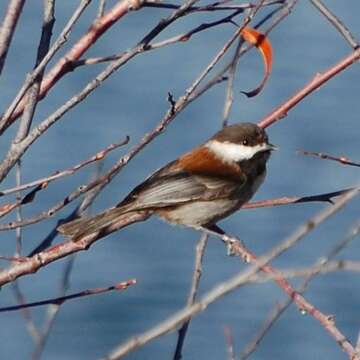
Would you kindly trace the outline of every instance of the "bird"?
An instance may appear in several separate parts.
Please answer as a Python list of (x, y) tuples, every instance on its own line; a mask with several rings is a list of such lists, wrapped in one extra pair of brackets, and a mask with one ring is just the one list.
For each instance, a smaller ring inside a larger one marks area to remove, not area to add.
[(156, 171), (131, 191), (121, 202), (97, 215), (90, 217), (80, 218), (59, 226), (58, 231), (64, 235), (76, 239), (101, 231), (116, 222), (120, 216), (131, 212), (148, 211), (171, 224), (182, 225), (199, 229), (203, 228), (225, 234), (216, 223), (227, 217), (238, 210), (250, 200), (263, 182), (266, 174), (266, 164), (272, 151), (278, 148), (271, 144), (264, 129), (253, 123), (237, 123), (223, 128), (204, 143), (183, 155)]

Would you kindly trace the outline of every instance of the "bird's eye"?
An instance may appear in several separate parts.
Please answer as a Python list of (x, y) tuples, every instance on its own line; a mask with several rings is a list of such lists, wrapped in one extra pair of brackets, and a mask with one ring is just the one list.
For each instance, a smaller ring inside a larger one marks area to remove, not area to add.
[(248, 145), (248, 140), (246, 139), (244, 139), (242, 143), (245, 147), (246, 146)]

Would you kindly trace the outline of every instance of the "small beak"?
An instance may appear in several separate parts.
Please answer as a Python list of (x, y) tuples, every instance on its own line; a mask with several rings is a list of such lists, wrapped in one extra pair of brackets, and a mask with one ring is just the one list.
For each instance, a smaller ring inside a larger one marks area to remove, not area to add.
[(275, 145), (268, 143), (267, 146), (266, 150), (275, 151), (279, 149), (279, 147)]

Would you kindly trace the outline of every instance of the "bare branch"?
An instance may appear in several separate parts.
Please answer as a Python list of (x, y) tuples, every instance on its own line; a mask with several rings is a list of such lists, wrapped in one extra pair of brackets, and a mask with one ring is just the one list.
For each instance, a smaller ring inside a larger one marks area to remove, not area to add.
[[(56, 40), (53, 45), (40, 63), (27, 77), (24, 83), (12, 102), (6, 111), (0, 119), (0, 135), (10, 126), (15, 119), (11, 118), (16, 108), (28, 89), (35, 81), (39, 75), (43, 72), (45, 68), (48, 63), (67, 40), (72, 28), (88, 5), (89, 5), (92, 0), (81, 0), (80, 4), (72, 15), (57, 39)], [(21, 115), (18, 113), (17, 117)]]
[[(32, 355), (32, 360), (39, 360), (45, 348), (46, 342), (61, 306), (60, 304), (52, 304), (47, 307), (46, 315), (40, 336), (40, 337), (36, 345)], [(60, 285), (60, 296), (65, 296), (66, 292), (69, 287), (70, 275), (72, 271), (75, 259), (75, 256), (70, 256), (72, 257), (67, 258), (67, 262), (65, 264)]]
[(224, 326), (224, 333), (225, 337), (228, 356), (228, 360), (237, 360), (235, 359), (234, 348), (234, 344), (232, 332), (229, 326)]
[(242, 39), (239, 39), (239, 41), (229, 68), (228, 73), (227, 84), (223, 113), (223, 124), (221, 125), (225, 126), (228, 124), (228, 120), (230, 115), (230, 113), (234, 98), (233, 95), (233, 86), (235, 78), (236, 70), (240, 55), (241, 48), (243, 44), (244, 43)]
[(8, 6), (7, 11), (0, 30), (0, 75), (2, 72), (3, 68), (9, 47), (19, 18), (22, 11), (25, 0), (10, 0)]
[(242, 209), (250, 209), (262, 207), (268, 207), (284, 205), (312, 202), (327, 202), (333, 204), (333, 198), (344, 194), (352, 190), (354, 190), (351, 188), (345, 189), (334, 192), (326, 193), (315, 195), (310, 196), (294, 197), (284, 197), (266, 200), (262, 200), (249, 203), (242, 206)]
[[(233, 5), (222, 5), (226, 1), (217, 1), (215, 3), (203, 6), (193, 6), (189, 7), (187, 12), (206, 12), (234, 10), (240, 10), (244, 11), (256, 7), (257, 5), (252, 3)], [(159, 8), (168, 9), (177, 9), (181, 6), (179, 5), (161, 2), (151, 1), (145, 1), (143, 5), (145, 7)], [(278, 4), (283, 4), (287, 1), (283, 0), (270, 0), (268, 1), (264, 1), (262, 6), (270, 6)]]
[(58, 305), (62, 305), (66, 301), (82, 297), (101, 294), (107, 292), (113, 291), (124, 290), (130, 286), (136, 284), (136, 279), (133, 279), (122, 282), (106, 287), (90, 289), (85, 290), (65, 296), (43, 300), (24, 304), (4, 307), (0, 307), (0, 313), (3, 312), (17, 311), (21, 309), (30, 308), (52, 304)]
[(98, 233), (91, 234), (91, 235), (76, 242), (70, 240), (56, 245), (29, 258), (25, 261), (14, 264), (8, 268), (1, 271), (0, 274), (0, 286), (13, 281), (18, 277), (30, 274), (35, 272), (49, 263), (60, 259), (77, 252), (87, 250), (94, 242), (107, 235), (133, 223), (146, 220), (152, 214), (144, 211), (145, 212), (130, 213), (125, 216), (119, 218), (117, 223), (108, 228), (100, 234)]
[[(265, 336), (275, 323), (280, 317), (289, 307), (292, 303), (293, 299), (289, 298), (280, 304), (276, 304), (262, 325), (258, 332), (245, 348), (241, 354), (239, 359), (244, 360), (248, 359), (251, 354), (255, 351)], [(347, 236), (335, 245), (329, 252), (326, 257), (323, 257), (317, 261), (315, 265), (319, 266), (328, 264), (329, 262), (344, 249), (345, 249), (348, 244), (359, 235), (360, 231), (360, 224), (358, 224), (353, 227), (348, 236)], [(298, 289), (298, 293), (302, 294), (306, 289), (314, 277), (317, 276), (318, 272), (314, 272), (309, 274), (305, 279)]]
[[(47, 93), (57, 82), (61, 78), (68, 72), (73, 70), (72, 63), (77, 60), (116, 22), (132, 10), (138, 10), (143, 5), (143, 0), (122, 0), (115, 5), (102, 17), (94, 21), (87, 33), (82, 36), (67, 53), (66, 55), (61, 58), (47, 74), (41, 84), (39, 95), (39, 100), (45, 97)], [(184, 14), (190, 6), (199, 0), (188, 0), (177, 10), (166, 19), (164, 19), (141, 40), (139, 44), (125, 54), (123, 58), (117, 60), (106, 69), (93, 81), (88, 86), (88, 93), (81, 96), (81, 100), (85, 98), (89, 93), (100, 85), (107, 77), (137, 54), (142, 52), (142, 49), (156, 36), (169, 25)], [(16, 108), (7, 111), (0, 121), (0, 134), (20, 116), (24, 109), (24, 100), (17, 103)], [(74, 103), (70, 108), (75, 105)]]
[[(38, 75), (33, 84), (29, 89), (26, 95), (23, 113), (16, 136), (13, 142), (13, 147), (17, 143), (21, 142), (28, 134), (36, 108), (38, 96), (43, 75), (43, 71)], [(41, 37), (39, 42), (35, 67), (40, 63), (49, 50), (53, 27), (55, 22), (54, 11), (55, 4), (53, 0), (49, 0), (44, 2), (43, 20)]]
[[(21, 314), (25, 322), (27, 330), (34, 343), (36, 344), (39, 342), (40, 336), (41, 338), (40, 332), (35, 325), (31, 313), (29, 309), (23, 308), (25, 309), (21, 309)], [(12, 285), (12, 289), (18, 304), (20, 304), (16, 306), (21, 306), (26, 303), (26, 299), (17, 282), (13, 282)]]
[(359, 47), (359, 43), (358, 42), (347, 27), (323, 2), (319, 0), (310, 0), (311, 2), (328, 21), (330, 22), (349, 44), (354, 50), (358, 48)]
[(0, 197), (19, 191), (23, 190), (40, 185), (42, 188), (46, 188), (50, 182), (58, 179), (63, 177), (72, 175), (79, 170), (84, 167), (90, 164), (104, 159), (108, 154), (110, 152), (120, 147), (125, 145), (129, 143), (130, 138), (126, 135), (125, 139), (119, 142), (110, 144), (105, 148), (101, 150), (91, 157), (74, 166), (61, 171), (57, 171), (52, 175), (42, 178), (33, 181), (22, 185), (0, 191)]
[(342, 59), (336, 64), (332, 66), (327, 70), (325, 72), (316, 74), (311, 81), (287, 100), (262, 119), (258, 124), (261, 127), (265, 128), (282, 119), (286, 116), (289, 110), (290, 110), (307, 96), (314, 91), (320, 87), (326, 82), (335, 76), (343, 71), (354, 63), (360, 59), (360, 47), (350, 54)]
[(286, 239), (267, 254), (258, 259), (253, 254), (246, 250), (238, 239), (224, 235), (205, 229), (202, 230), (221, 238), (228, 247), (230, 247), (233, 253), (243, 258), (250, 260), (254, 263), (250, 268), (227, 281), (222, 283), (210, 291), (199, 301), (190, 306), (183, 309), (159, 324), (144, 333), (132, 338), (124, 343), (115, 348), (112, 352), (105, 357), (108, 360), (113, 360), (122, 358), (130, 352), (141, 347), (150, 341), (175, 329), (175, 328), (206, 309), (209, 305), (240, 286), (248, 282), (251, 277), (257, 273), (259, 269), (274, 276), (275, 280), (278, 284), (294, 301), (301, 310), (305, 311), (317, 319), (336, 341), (346, 353), (354, 359), (359, 360), (360, 358), (351, 344), (346, 338), (337, 328), (334, 321), (321, 312), (306, 300), (303, 296), (296, 292), (277, 270), (273, 269), (268, 263), (276, 257), (280, 255), (290, 247), (294, 245), (301, 239), (318, 225), (333, 215), (360, 192), (360, 188), (357, 188), (350, 192), (344, 195), (332, 206), (328, 207), (308, 221), (293, 233), (290, 237)]
[(104, 17), (106, 2), (106, 0), (100, 0), (99, 3), (97, 17), (98, 19), (102, 17), (103, 15)]
[[(189, 295), (187, 302), (187, 306), (190, 306), (194, 304), (199, 286), (202, 273), (202, 261), (205, 251), (208, 239), (208, 235), (204, 233), (200, 237), (196, 246), (196, 251), (194, 271), (193, 276), (192, 283)], [(182, 350), (184, 342), (191, 319), (190, 317), (189, 320), (182, 325), (178, 332), (178, 337), (175, 351), (173, 359), (176, 360), (180, 360), (182, 357)]]
[(346, 157), (342, 156), (341, 157), (337, 157), (327, 154), (320, 152), (313, 152), (309, 151), (299, 150), (298, 153), (307, 156), (312, 156), (317, 157), (321, 159), (323, 159), (335, 161), (345, 165), (355, 166), (356, 167), (360, 167), (360, 163), (359, 162), (355, 162), (351, 160)]

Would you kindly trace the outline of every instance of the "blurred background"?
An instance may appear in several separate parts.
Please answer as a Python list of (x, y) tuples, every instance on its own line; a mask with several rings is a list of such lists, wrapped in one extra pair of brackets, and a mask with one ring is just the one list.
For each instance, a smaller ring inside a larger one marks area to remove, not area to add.
[[(72, 274), (70, 292), (112, 284), (134, 277), (139, 283), (124, 292), (114, 292), (67, 302), (61, 308), (43, 354), (43, 359), (95, 359), (101, 357), (122, 341), (151, 327), (185, 305), (192, 278), (195, 246), (200, 234), (190, 229), (173, 227), (153, 217), (147, 222), (133, 225), (98, 242), (90, 250), (77, 254)], [(118, 71), (84, 101), (68, 113), (31, 147), (22, 160), (22, 182), (28, 182), (78, 163), (110, 144), (130, 135), (130, 144), (110, 154), (103, 162), (104, 171), (159, 122), (169, 107), (166, 97), (169, 90), (176, 98), (183, 93), (233, 33), (234, 25), (226, 24), (195, 35), (190, 41), (169, 46), (136, 57)], [(358, 168), (299, 155), (296, 150), (319, 151), (359, 161), (360, 67), (356, 63), (303, 101), (282, 120), (267, 129), (271, 142), (281, 147), (269, 161), (267, 179), (256, 195), (255, 200), (284, 196), (310, 195), (338, 190), (356, 185), (360, 179)], [(259, 96), (248, 100), (240, 91), (254, 88), (263, 76), (262, 59), (254, 49), (239, 61), (230, 123), (245, 121), (257, 122), (310, 80), (318, 72), (323, 71), (351, 52), (351, 48), (309, 1), (300, 1), (289, 16), (270, 34), (274, 52), (273, 70), (267, 85)], [(116, 204), (151, 172), (205, 140), (221, 127), (226, 83), (215, 87), (180, 113), (163, 134), (156, 139), (124, 168), (92, 205), (91, 214)], [(269, 282), (238, 289), (214, 304), (192, 321), (183, 351), (183, 359), (226, 359), (225, 324), (232, 330), (236, 355), (249, 342), (274, 304), (287, 298), (275, 284)], [(345, 359), (348, 357), (311, 316), (302, 315), (293, 304), (268, 334), (252, 359)], [(260, 255), (275, 246), (306, 220), (328, 205), (322, 202), (240, 211), (220, 224), (226, 231), (241, 237), (250, 249)], [(360, 294), (359, 279), (357, 274), (342, 272), (317, 277), (306, 292), (306, 297), (326, 314), (334, 314), (339, 328), (355, 344), (360, 327)], [(0, 81), (0, 110), (4, 111), (33, 66), (41, 30), (42, 1), (32, 1), (25, 4)], [(360, 201), (356, 198), (340, 212), (275, 261), (274, 265), (285, 268), (310, 265), (344, 237), (359, 216)], [(171, 10), (147, 8), (127, 15), (116, 24), (86, 53), (86, 57), (109, 55), (122, 52), (135, 44)], [(23, 359), (30, 358), (34, 346), (21, 313), (0, 313), (0, 358)], [(38, 106), (33, 123), (39, 123), (83, 87), (106, 65), (83, 66), (64, 77)], [(225, 247), (218, 239), (210, 238), (204, 259), (200, 295), (246, 267), (238, 259), (227, 256)], [(96, 164), (51, 185), (40, 193), (32, 204), (23, 208), (23, 217), (34, 216), (62, 199), (79, 185), (87, 183), (97, 169)], [(29, 302), (57, 296), (65, 261), (57, 261), (35, 274), (20, 279), (19, 284)], [(326, 4), (349, 28), (356, 38), (360, 39), (360, 3), (356, 0), (325, 0)], [(175, 331), (126, 356), (130, 359), (172, 359), (177, 337)], [(23, 254), (30, 252), (63, 217), (67, 216), (78, 203), (74, 203), (53, 218), (23, 229)], [(157, 40), (165, 39), (221, 17), (220, 13), (202, 13), (188, 16), (178, 21), (161, 34)], [(87, 30), (97, 13), (98, 2), (94, 1), (76, 25), (61, 55)], [(54, 40), (78, 4), (77, 1), (57, 2)], [(1, 254), (13, 254), (15, 247), (15, 231), (1, 233)], [(360, 248), (358, 238), (341, 254), (340, 258), (358, 260)], [(0, 307), (16, 303), (11, 285), (2, 288)], [(13, 125), (2, 137), (0, 144), (1, 157), (5, 154), (16, 130)], [(45, 308), (32, 310), (35, 324), (43, 325)], [(15, 172), (11, 173), (1, 185), (2, 190), (15, 185)], [(6, 11), (7, 1), (0, 2), (1, 18)], [(260, 20), (270, 9), (258, 13), (256, 20)], [(232, 56), (233, 48), (217, 69)], [(1, 219), (4, 223), (12, 220), (11, 216)], [(108, 7), (116, 2), (108, 0)]]

